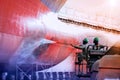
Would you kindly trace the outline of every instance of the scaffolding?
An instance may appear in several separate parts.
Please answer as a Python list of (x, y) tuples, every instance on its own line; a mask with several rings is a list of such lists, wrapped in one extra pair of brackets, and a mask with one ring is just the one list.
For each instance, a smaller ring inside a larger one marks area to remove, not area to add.
[(35, 77), (35, 73), (37, 69), (37, 64), (16, 64), (16, 80), (33, 80)]
[(91, 76), (90, 72), (91, 74), (91, 69), (93, 64), (99, 59), (102, 58), (102, 55), (103, 57), (108, 49), (108, 46), (102, 46), (102, 49), (101, 46), (96, 46), (98, 47), (97, 51), (96, 48), (94, 51), (94, 47), (97, 47), (94, 45), (88, 45), (87, 48), (87, 56), (88, 56), (90, 57), (86, 59), (88, 60), (84, 60), (84, 59), (80, 61), (78, 59), (78, 54), (83, 54), (78, 52), (77, 54), (76, 52), (75, 65), (75, 74), (79, 77), (89, 77)]

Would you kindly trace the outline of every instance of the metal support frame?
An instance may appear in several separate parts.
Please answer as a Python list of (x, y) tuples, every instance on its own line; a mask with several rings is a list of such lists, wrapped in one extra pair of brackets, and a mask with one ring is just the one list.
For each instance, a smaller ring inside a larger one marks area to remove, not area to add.
[[(34, 72), (36, 72), (36, 69), (34, 67), (35, 64), (25, 64), (19, 65), (21, 64), (16, 64), (16, 80), (24, 80), (24, 78), (27, 78), (28, 80), (32, 80), (34, 75)], [(27, 66), (26, 67), (26, 65), (27, 65)], [(28, 68), (28, 66), (29, 66), (29, 67)]]

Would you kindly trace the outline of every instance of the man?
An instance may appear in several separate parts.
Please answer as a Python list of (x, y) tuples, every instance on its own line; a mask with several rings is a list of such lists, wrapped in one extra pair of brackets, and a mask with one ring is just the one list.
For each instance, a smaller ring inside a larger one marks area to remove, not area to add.
[(75, 45), (70, 44), (75, 48), (83, 50), (82, 51), (82, 53), (79, 52), (77, 55), (78, 61), (79, 62), (81, 63), (83, 60), (84, 58), (87, 62), (88, 59), (87, 48), (88, 39), (86, 37), (83, 41), (82, 45), (77, 46)]
[(95, 37), (93, 41), (94, 45), (93, 48), (94, 50), (98, 50), (99, 38), (97, 37)]
[[(99, 45), (99, 38), (97, 37), (95, 37), (93, 41), (94, 45), (93, 46), (93, 50), (100, 50), (105, 48), (105, 46), (103, 45)], [(108, 49), (107, 45), (106, 47), (106, 51)]]

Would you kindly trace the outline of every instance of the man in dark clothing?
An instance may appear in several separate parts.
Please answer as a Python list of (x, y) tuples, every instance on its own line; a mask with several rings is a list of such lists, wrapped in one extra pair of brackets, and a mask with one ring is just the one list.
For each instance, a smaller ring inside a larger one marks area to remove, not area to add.
[[(95, 37), (93, 41), (94, 45), (93, 46), (93, 50), (99, 50), (104, 49), (105, 46), (103, 45), (99, 45), (99, 38), (97, 37)], [(106, 51), (108, 48), (109, 47), (106, 47)]]
[(83, 45), (80, 45), (78, 46), (70, 44), (75, 48), (83, 50), (82, 51), (82, 53), (78, 52), (80, 53), (77, 53), (78, 62), (80, 62), (80, 64), (83, 60), (84, 58), (87, 62), (88, 59), (87, 48), (88, 39), (86, 37), (83, 41)]

